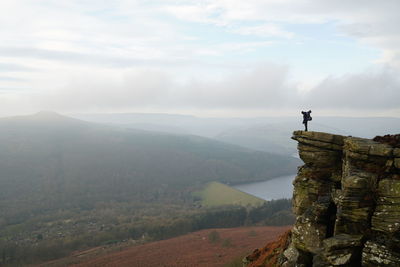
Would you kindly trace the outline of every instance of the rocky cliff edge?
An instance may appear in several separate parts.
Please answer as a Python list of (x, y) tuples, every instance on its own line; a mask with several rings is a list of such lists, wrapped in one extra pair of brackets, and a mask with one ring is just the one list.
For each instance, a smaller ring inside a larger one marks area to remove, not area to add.
[(279, 254), (272, 257), (263, 257), (274, 261), (265, 260), (261, 263), (252, 255), (244, 259), (245, 265), (250, 266), (367, 266), (400, 266), (400, 149), (398, 145), (379, 143), (369, 139), (349, 137), (319, 132), (294, 131), (292, 139), (298, 142), (299, 155), (305, 164), (298, 169), (298, 173), (293, 183), (294, 187), (293, 198), (293, 211), (296, 216), (296, 222), (290, 233), (288, 242), (280, 242), (285, 244), (283, 248), (271, 250), (266, 249), (266, 253)]

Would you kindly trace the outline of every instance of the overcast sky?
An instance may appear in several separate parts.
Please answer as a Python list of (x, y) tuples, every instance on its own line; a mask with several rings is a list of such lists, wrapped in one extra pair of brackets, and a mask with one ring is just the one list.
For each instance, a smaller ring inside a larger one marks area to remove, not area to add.
[(313, 115), (389, 116), (400, 117), (400, 1), (396, 0), (326, 0), (157, 0), (0, 0), (0, 116), (29, 113), (45, 110), (51, 110), (63, 113), (108, 112), (155, 112), (189, 114), (204, 116), (236, 116), (297, 115), (300, 109), (313, 109)]

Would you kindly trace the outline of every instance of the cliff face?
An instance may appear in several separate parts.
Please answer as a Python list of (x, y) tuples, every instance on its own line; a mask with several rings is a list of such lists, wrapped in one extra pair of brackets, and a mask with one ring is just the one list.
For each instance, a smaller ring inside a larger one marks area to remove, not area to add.
[[(298, 141), (298, 147), (300, 158), (306, 163), (299, 168), (297, 176), (294, 181), (293, 210), (296, 215), (296, 222), (292, 230), (290, 242), (275, 264), (281, 266), (400, 266), (400, 148), (366, 139), (315, 132), (294, 131), (292, 138)], [(271, 263), (264, 263), (264, 266), (275, 266)]]

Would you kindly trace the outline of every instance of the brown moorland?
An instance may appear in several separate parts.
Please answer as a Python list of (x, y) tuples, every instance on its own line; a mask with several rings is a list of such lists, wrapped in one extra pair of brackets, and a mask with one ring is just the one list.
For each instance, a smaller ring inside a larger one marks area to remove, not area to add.
[(267, 243), (273, 241), (292, 226), (260, 226), (258, 227), (250, 227), (211, 229), (203, 230), (170, 239), (130, 247), (120, 251), (102, 255), (74, 265), (72, 265), (78, 267), (101, 266), (119, 266), (146, 267), (160, 266), (167, 267), (198, 267), (202, 266), (212, 267), (223, 266), (237, 258), (246, 256), (256, 248), (261, 247)]
[(263, 248), (254, 250), (252, 254), (246, 257), (247, 261), (249, 262), (248, 267), (268, 267), (279, 266), (278, 260), (278, 256), (284, 252), (288, 245), (290, 241), (291, 232), (292, 231), (288, 230), (277, 239), (271, 242), (264, 246)]

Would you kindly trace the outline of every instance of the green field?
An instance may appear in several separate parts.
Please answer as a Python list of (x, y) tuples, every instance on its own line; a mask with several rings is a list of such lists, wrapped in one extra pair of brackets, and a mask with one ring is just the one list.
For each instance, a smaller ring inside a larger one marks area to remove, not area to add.
[(243, 192), (221, 183), (217, 182), (209, 182), (202, 191), (196, 192), (195, 195), (201, 198), (201, 202), (203, 206), (217, 206), (228, 205), (257, 206), (261, 205), (267, 201)]

